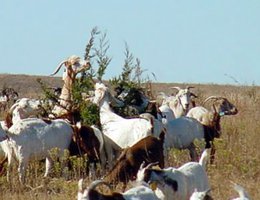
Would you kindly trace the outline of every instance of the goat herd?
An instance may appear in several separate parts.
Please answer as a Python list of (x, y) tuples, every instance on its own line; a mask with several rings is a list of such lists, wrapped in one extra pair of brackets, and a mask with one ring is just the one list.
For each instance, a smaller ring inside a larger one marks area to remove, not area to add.
[[(38, 117), (43, 107), (43, 101), (35, 99), (22, 98), (15, 101), (8, 111), (6, 119), (1, 121), (0, 132), (1, 167), (7, 160), (7, 179), (10, 179), (10, 168), (14, 161), (18, 160), (18, 173), (21, 184), (25, 183), (25, 171), (31, 159), (38, 160), (46, 159), (46, 167), (44, 177), (48, 176), (53, 163), (49, 151), (54, 148), (59, 148), (58, 157), (63, 155), (64, 150), (68, 149), (71, 155), (87, 155), (89, 175), (94, 174), (98, 162), (103, 172), (109, 171), (97, 180), (91, 183), (87, 189), (83, 189), (83, 179), (79, 180), (78, 200), (91, 199), (132, 199), (149, 200), (156, 199), (193, 200), (212, 199), (210, 193), (211, 189), (206, 171), (207, 161), (214, 162), (214, 138), (219, 137), (221, 133), (220, 120), (226, 115), (234, 115), (238, 112), (236, 107), (224, 97), (216, 96), (211, 96), (204, 100), (204, 104), (210, 104), (210, 109), (206, 109), (203, 105), (199, 106), (195, 104), (196, 95), (190, 91), (192, 87), (183, 88), (173, 87), (178, 91), (176, 95), (167, 96), (162, 92), (157, 96), (161, 101), (150, 101), (142, 92), (120, 91), (116, 95), (102, 82), (95, 83), (94, 96), (83, 97), (85, 101), (89, 101), (99, 106), (100, 127), (83, 125), (77, 113), (71, 113), (72, 103), (72, 87), (78, 73), (90, 69), (90, 62), (83, 60), (76, 56), (72, 56), (60, 63), (52, 76), (56, 74), (64, 64), (65, 68), (63, 75), (64, 84), (59, 97), (59, 105), (55, 104), (47, 119)], [(178, 168), (165, 166), (165, 160), (168, 155), (168, 151), (173, 148), (189, 150), (191, 161)], [(106, 185), (112, 190), (111, 186), (120, 182), (124, 183), (124, 193), (111, 192), (111, 194), (103, 194), (96, 189), (101, 184)], [(247, 194), (241, 186), (235, 184), (234, 187), (241, 197), (235, 199), (249, 199)], [(115, 111), (121, 108), (126, 108), (136, 115), (134, 116), (122, 116)], [(195, 139), (205, 141), (205, 147), (201, 154), (194, 143)], [(2, 105), (11, 98), (4, 92), (0, 99)], [(134, 181), (134, 186), (126, 191), (126, 186), (129, 181)], [(74, 121), (70, 121), (72, 114)]]

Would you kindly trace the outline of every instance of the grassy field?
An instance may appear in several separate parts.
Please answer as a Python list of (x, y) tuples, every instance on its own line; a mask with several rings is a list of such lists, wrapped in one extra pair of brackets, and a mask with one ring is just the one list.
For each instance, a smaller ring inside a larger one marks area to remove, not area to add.
[[(241, 86), (221, 85), (207, 84), (209, 85), (197, 84), (190, 84), (158, 83), (153, 85), (153, 95), (160, 91), (171, 93), (169, 87), (174, 86), (190, 85), (196, 87), (192, 90), (199, 96), (198, 104), (210, 95), (218, 95), (226, 97), (237, 106), (239, 113), (235, 116), (227, 116), (223, 117), (221, 122), (222, 128), (222, 134), (220, 138), (215, 141), (217, 151), (215, 161), (213, 165), (209, 165), (207, 170), (212, 188), (212, 195), (214, 199), (223, 200), (237, 196), (237, 193), (233, 190), (231, 182), (237, 183), (243, 186), (254, 200), (260, 199), (260, 152), (258, 149), (260, 138), (260, 87), (254, 86)], [(50, 178), (46, 179), (42, 178), (44, 171), (44, 163), (32, 162), (28, 170), (26, 186), (20, 186), (17, 178), (15, 169), (11, 170), (14, 174), (8, 184), (4, 173), (0, 178), (0, 199), (76, 199), (77, 189), (77, 183), (80, 177), (85, 176), (84, 165), (81, 159), (71, 158), (73, 162), (73, 170), (69, 171), (64, 170), (62, 163), (56, 163)], [(17, 90), (21, 97), (37, 97), (41, 96), (41, 91), (36, 79), (40, 78), (44, 81), (53, 86), (61, 86), (61, 78), (40, 77), (21, 75), (0, 75), (0, 89), (4, 86), (10, 86)], [(172, 150), (169, 155), (166, 161), (167, 166), (173, 166), (177, 167), (188, 161), (189, 161), (188, 152)], [(90, 178), (86, 177), (85, 184), (87, 185), (95, 178)], [(121, 184), (116, 189), (120, 191)], [(2, 119), (4, 114), (1, 114)]]

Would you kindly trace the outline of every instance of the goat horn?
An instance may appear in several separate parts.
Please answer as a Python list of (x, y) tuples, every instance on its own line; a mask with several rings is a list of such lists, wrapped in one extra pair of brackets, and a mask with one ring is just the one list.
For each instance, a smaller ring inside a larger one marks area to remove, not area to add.
[(68, 61), (66, 60), (65, 60), (61, 62), (56, 69), (52, 74), (49, 75), (52, 76), (53, 76), (58, 73), (58, 72), (64, 63)]
[(191, 86), (187, 86), (186, 89), (188, 89), (188, 90), (196, 87)]
[(153, 163), (148, 164), (145, 168), (147, 169), (150, 168), (159, 164), (159, 162), (155, 162)]
[(106, 182), (102, 180), (97, 180), (93, 182), (92, 182), (88, 188), (89, 192), (91, 190), (95, 190), (95, 188), (99, 185), (103, 184), (107, 186), (108, 186), (108, 187), (112, 192), (112, 189), (110, 185)]
[(12, 105), (8, 112), (9, 113), (12, 115), (13, 110), (19, 105), (16, 103)]
[(217, 99), (223, 98), (225, 97), (215, 96), (211, 96), (207, 98), (206, 98), (203, 103), (204, 104), (208, 101), (212, 99), (219, 100)]
[(177, 86), (173, 87), (169, 87), (172, 89), (177, 89), (178, 91), (182, 89), (181, 88)]

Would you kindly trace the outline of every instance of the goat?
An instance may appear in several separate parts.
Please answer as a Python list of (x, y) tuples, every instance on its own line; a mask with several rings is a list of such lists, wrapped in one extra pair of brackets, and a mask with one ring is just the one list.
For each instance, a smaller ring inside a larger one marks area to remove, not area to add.
[(7, 127), (8, 128), (9, 128), (14, 124), (22, 119), (36, 117), (40, 115), (44, 110), (42, 106), (42, 104), (40, 100), (36, 99), (24, 98), (20, 98), (22, 99), (18, 99), (11, 107), (8, 111), (8, 112), (5, 118), (5, 123)]
[(166, 129), (165, 148), (188, 149), (190, 153), (191, 159), (192, 161), (196, 161), (198, 157), (194, 143), (193, 143), (195, 139), (201, 140), (204, 139), (206, 143), (205, 148), (215, 147), (213, 145), (213, 141), (216, 136), (217, 138), (219, 134), (216, 127), (218, 125), (213, 122), (217, 121), (212, 119), (212, 123), (207, 125), (204, 125), (199, 122), (195, 119), (187, 117), (181, 117), (176, 119), (168, 121), (167, 120), (163, 121), (164, 128)]
[(221, 116), (226, 115), (235, 115), (239, 112), (238, 111), (235, 105), (231, 103), (228, 99), (220, 96), (211, 96), (204, 100), (203, 104), (204, 104), (210, 100), (214, 100), (213, 101), (212, 105), (214, 105), (216, 109), (216, 110)]
[(101, 180), (97, 180), (91, 183), (89, 187), (83, 191), (83, 179), (80, 179), (78, 183), (78, 191), (77, 200), (159, 200), (152, 190), (147, 184), (143, 183), (136, 186), (130, 189), (123, 193), (112, 192), (111, 194), (103, 194), (97, 191), (96, 188), (98, 185), (103, 184), (109, 187), (110, 190), (113, 191), (112, 190), (109, 184)]
[(7, 177), (9, 181), (9, 169), (12, 162), (13, 155), (18, 161), (18, 170), (19, 178), (20, 182), (24, 183), (25, 179), (25, 171), (29, 161), (32, 159), (40, 160), (46, 157), (46, 167), (44, 176), (46, 177), (49, 173), (52, 163), (49, 151), (54, 148), (58, 148), (59, 152), (57, 156), (60, 157), (65, 149), (68, 149), (73, 134), (73, 130), (70, 124), (64, 120), (59, 119), (55, 120), (45, 121), (36, 118), (24, 119), (16, 123), (6, 132), (0, 127), (0, 141), (3, 141), (7, 139), (8, 144), (7, 147), (8, 152), (6, 152), (8, 155), (8, 170)]
[(155, 192), (160, 199), (169, 200), (167, 199), (181, 200), (185, 200), (189, 199), (193, 192), (197, 189), (197, 191), (204, 191), (210, 189), (209, 181), (205, 169), (208, 157), (208, 150), (204, 150), (200, 159), (199, 163), (195, 162), (189, 162), (185, 164), (178, 168), (170, 167), (163, 169), (152, 169), (150, 164), (144, 168), (140, 168), (137, 174), (137, 181), (144, 181), (148, 183), (156, 183), (158, 187)]
[(129, 180), (131, 180), (135, 179), (137, 173), (140, 166), (144, 161), (145, 166), (146, 165), (153, 162), (159, 162), (159, 166), (163, 168), (164, 166), (164, 156), (163, 151), (164, 137), (165, 133), (161, 131), (160, 138), (155, 137), (151, 136), (148, 136), (142, 139), (134, 145), (123, 150), (117, 161), (117, 162), (113, 168), (105, 177), (105, 181), (109, 183), (114, 183), (119, 181), (124, 183), (125, 186)]
[(110, 169), (111, 168), (115, 160), (113, 156), (118, 156), (120, 152), (121, 154), (122, 149), (115, 144), (105, 136), (103, 134), (97, 127), (93, 125), (91, 126), (82, 125), (79, 121), (75, 127), (74, 125), (74, 134), (69, 149), (70, 155), (78, 155), (87, 154), (88, 158), (88, 163), (87, 161), (88, 170), (90, 166), (91, 168), (91, 172), (95, 171), (96, 165), (98, 163), (100, 163), (101, 167), (101, 169), (105, 170), (106, 168), (107, 163)]
[[(204, 101), (204, 105), (207, 101), (211, 100), (215, 100), (212, 104), (211, 108), (213, 109), (209, 110), (202, 106), (197, 106), (193, 108), (192, 108), (188, 111), (187, 116), (195, 119), (205, 126), (215, 126), (216, 131), (215, 138), (219, 138), (221, 134), (221, 127), (220, 123), (221, 117), (225, 116), (226, 115), (236, 115), (238, 112), (237, 108), (225, 98), (223, 97), (210, 96)], [(214, 145), (212, 146), (211, 159), (211, 163), (213, 163), (214, 159), (215, 149)]]
[[(74, 128), (74, 132), (71, 143), (69, 147), (70, 156), (87, 154), (88, 159), (87, 162), (87, 170), (89, 170), (91, 166), (92, 167), (91, 171), (93, 171), (92, 169), (96, 168), (97, 163), (100, 163), (101, 167), (104, 171), (106, 163), (106, 156), (104, 150), (104, 142), (101, 131), (97, 128), (94, 126), (89, 126), (81, 125), (81, 123), (77, 123), (77, 124)], [(94, 165), (89, 165), (92, 164)]]
[(115, 100), (110, 93), (107, 87), (102, 83), (96, 83), (95, 88), (95, 96), (92, 102), (99, 106), (100, 110), (100, 120), (102, 128), (103, 133), (112, 140), (118, 145), (122, 148), (127, 148), (125, 147), (131, 146), (141, 139), (149, 135), (159, 136), (161, 130), (156, 132), (152, 130), (160, 130), (157, 128), (153, 128), (153, 122), (142, 118), (126, 119), (118, 115), (113, 112), (110, 106), (110, 101)]
[[(12, 125), (18, 122), (23, 119), (31, 117), (35, 117), (42, 113), (43, 110), (41, 104), (40, 100), (25, 98), (20, 98), (22, 99), (18, 99), (11, 107), (6, 114), (5, 119), (5, 120), (0, 122), (2, 127), (5, 131), (9, 129)], [(6, 141), (2, 141), (4, 142), (0, 142), (0, 154), (1, 160), (5, 161), (6, 157), (7, 159), (7, 154), (1, 149), (6, 148)]]
[(172, 120), (172, 119), (180, 117), (186, 115), (187, 112), (190, 104), (191, 102), (191, 97), (197, 97), (197, 96), (189, 90), (194, 87), (188, 86), (184, 89), (179, 88), (181, 87), (172, 87), (172, 89), (177, 89), (178, 91), (176, 95), (174, 96), (167, 96), (163, 93), (159, 94), (162, 96), (163, 96), (163, 100), (162, 104), (159, 108), (159, 109), (162, 113), (162, 115), (167, 115), (169, 108), (172, 110), (174, 117), (175, 118), (169, 118), (166, 120)]
[(202, 106), (197, 106), (189, 110), (186, 116), (191, 117), (196, 119), (200, 122), (204, 124), (207, 122), (207, 113), (213, 112), (214, 113), (219, 113), (217, 114), (221, 117), (227, 115), (236, 115), (238, 112), (237, 108), (230, 102), (225, 98), (223, 97), (210, 96), (205, 100), (203, 104), (204, 104), (210, 100), (214, 100), (211, 107), (213, 108), (210, 110), (209, 110)]
[(65, 65), (65, 70), (63, 74), (63, 78), (64, 84), (62, 88), (60, 97), (59, 98), (60, 100), (59, 105), (55, 105), (50, 116), (50, 117), (54, 118), (68, 113), (69, 110), (71, 110), (72, 104), (72, 86), (76, 78), (77, 74), (86, 70), (90, 68), (90, 61), (88, 60), (84, 61), (80, 59), (80, 57), (73, 55), (68, 58), (60, 63), (56, 69), (51, 75), (52, 76), (53, 76), (58, 73), (58, 72), (63, 65)]

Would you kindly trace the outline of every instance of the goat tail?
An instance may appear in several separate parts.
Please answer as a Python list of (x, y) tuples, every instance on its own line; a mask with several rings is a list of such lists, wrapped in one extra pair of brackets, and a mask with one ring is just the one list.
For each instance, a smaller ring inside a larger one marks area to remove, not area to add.
[(205, 170), (206, 168), (206, 167), (209, 157), (209, 149), (204, 149), (204, 150), (199, 161), (199, 163)]

